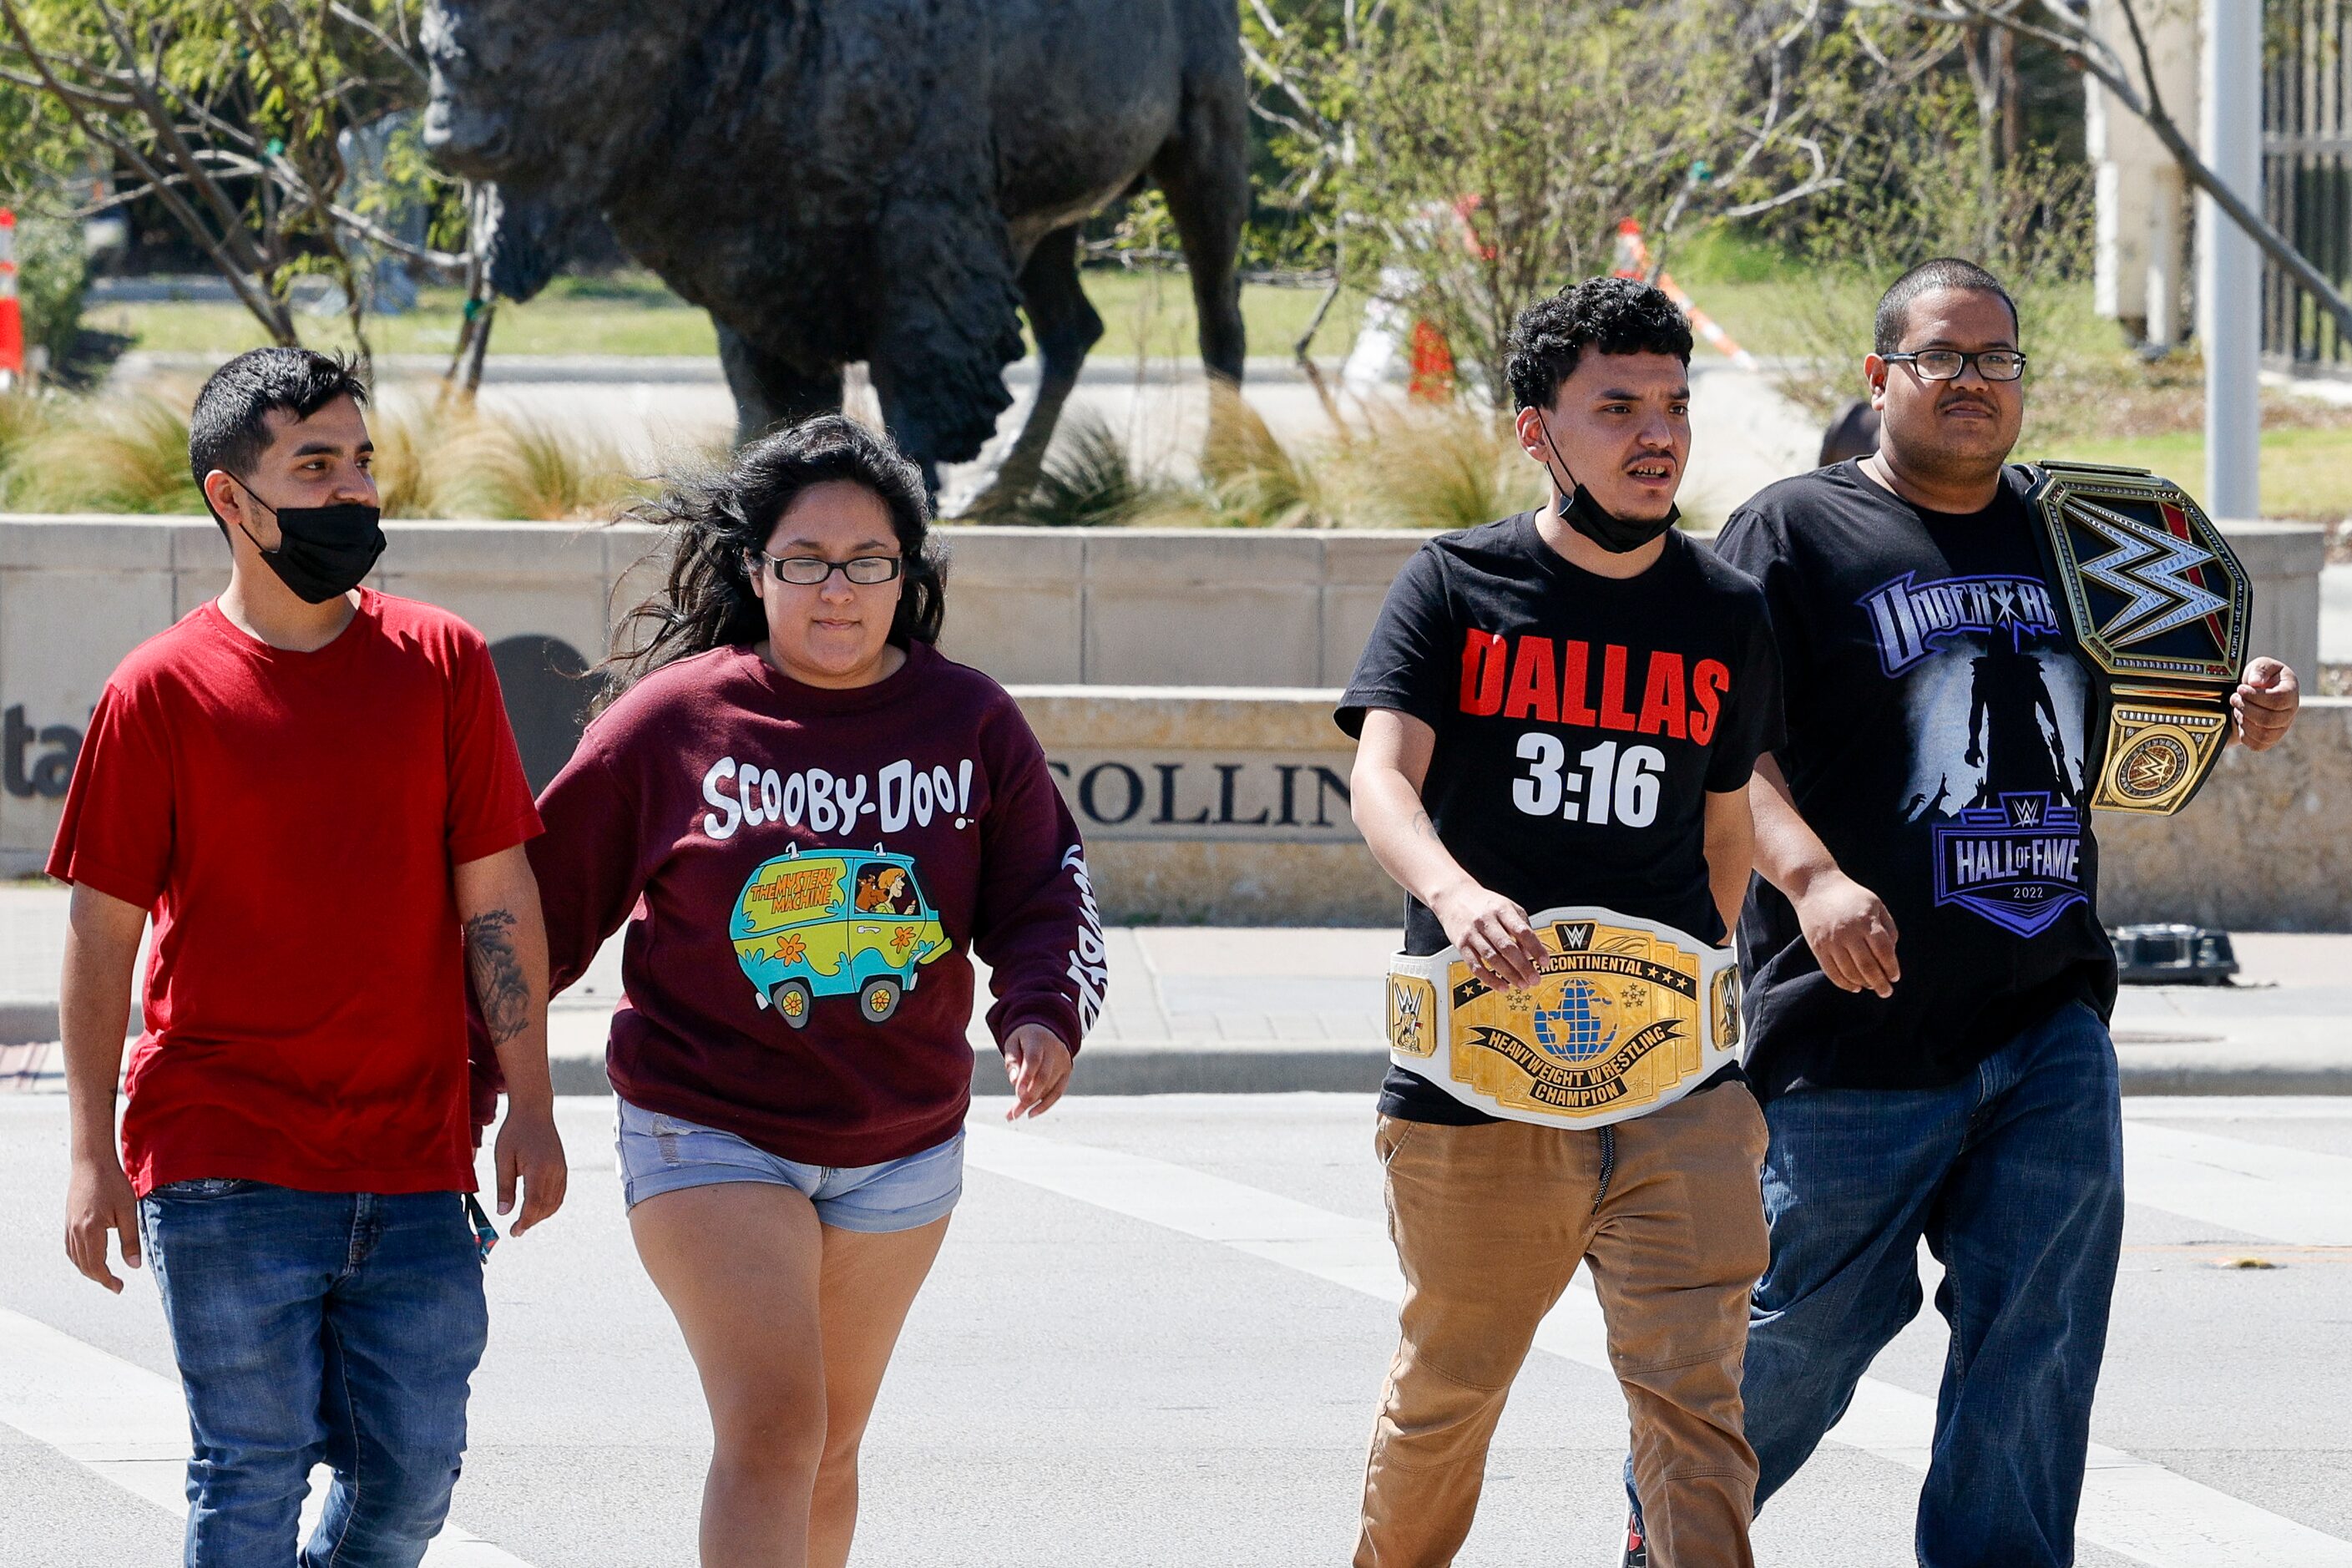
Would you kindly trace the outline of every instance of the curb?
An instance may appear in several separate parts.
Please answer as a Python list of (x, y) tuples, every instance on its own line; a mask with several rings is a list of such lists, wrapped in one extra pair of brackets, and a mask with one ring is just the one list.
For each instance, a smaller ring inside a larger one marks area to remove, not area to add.
[[(1351, 1048), (1265, 1049), (1172, 1046), (1167, 1049), (1095, 1047), (1083, 1052), (1069, 1092), (1085, 1095), (1143, 1095), (1192, 1093), (1377, 1092), (1389, 1059), (1385, 1052)], [(551, 1061), (552, 1087), (558, 1095), (611, 1095), (602, 1055), (592, 1057), (558, 1056)], [(1003, 1097), (1012, 1092), (999, 1056), (976, 1051), (971, 1091), (980, 1097)], [(2352, 1073), (2348, 1073), (2342, 1092), (2352, 1094)]]
[(0, 1047), (42, 1044), (58, 1041), (61, 1037), (58, 1004), (53, 1000), (16, 998), (0, 998)]
[[(1140, 1095), (1195, 1093), (1376, 1092), (1388, 1066), (1386, 1051), (1364, 1044), (1277, 1042), (1192, 1042), (1099, 1043), (1084, 1050), (1069, 1092), (1083, 1095)], [(2338, 1060), (2268, 1057), (2215, 1038), (2213, 1054), (2182, 1060), (2179, 1043), (2165, 1040), (2166, 1061), (2134, 1061), (2151, 1042), (2125, 1041), (2119, 1056), (2121, 1091), (2130, 1096), (2352, 1096), (2352, 1053)], [(53, 1000), (0, 997), (0, 1047), (49, 1044), (59, 1038), (58, 1007)], [(600, 1039), (593, 1051), (563, 1050), (550, 1058), (553, 1087), (557, 1094), (610, 1096)], [(971, 1089), (976, 1095), (1003, 1096), (1010, 1092), (1000, 1058), (990, 1051), (977, 1051)]]
[[(1193, 1093), (1376, 1092), (1390, 1062), (1385, 1051), (1359, 1047), (1192, 1046), (1172, 1043), (1162, 1048), (1095, 1046), (1082, 1053), (1069, 1092), (1078, 1095), (1144, 1095)], [(2126, 1060), (2121, 1067), (2121, 1093), (2129, 1096), (2352, 1096), (2352, 1059), (2339, 1065), (2227, 1059), (2137, 1065)], [(611, 1095), (601, 1057), (558, 1057), (551, 1064), (555, 1092), (567, 1095)], [(1000, 1058), (992, 1053), (975, 1053), (972, 1093), (999, 1098), (1011, 1092)]]

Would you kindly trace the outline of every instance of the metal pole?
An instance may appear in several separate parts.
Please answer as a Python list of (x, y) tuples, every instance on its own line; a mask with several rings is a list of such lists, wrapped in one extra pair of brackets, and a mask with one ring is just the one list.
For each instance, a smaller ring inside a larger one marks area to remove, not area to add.
[[(2216, 518), (2252, 518), (2260, 516), (2258, 469), (2260, 426), (2259, 384), (2261, 257), (2254, 241), (2229, 220), (2210, 197), (2200, 193), (2197, 201), (2199, 234), (2198, 326), (2206, 373), (2206, 468), (2203, 504)], [(2205, 159), (2231, 191), (2257, 211), (2261, 210), (2262, 5), (2259, 0), (2204, 0), (2200, 103), (2200, 137)]]

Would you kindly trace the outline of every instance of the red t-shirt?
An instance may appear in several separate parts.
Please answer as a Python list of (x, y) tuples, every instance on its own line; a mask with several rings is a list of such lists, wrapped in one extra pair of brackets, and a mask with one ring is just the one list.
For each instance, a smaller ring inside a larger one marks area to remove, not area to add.
[(397, 1193), (474, 1188), (466, 1034), (467, 984), (452, 868), (525, 842), (541, 830), (483, 638), (462, 620), (433, 606), (362, 589), (358, 613), (336, 640), (311, 653), (273, 649), (236, 628), (211, 602), (131, 652), (106, 684), (80, 752), (47, 872), (151, 910), (154, 927), (143, 995), (145, 1030), (131, 1054), (123, 1130), (125, 1164), (136, 1192), (190, 1178), (247, 1178), (308, 1191)]

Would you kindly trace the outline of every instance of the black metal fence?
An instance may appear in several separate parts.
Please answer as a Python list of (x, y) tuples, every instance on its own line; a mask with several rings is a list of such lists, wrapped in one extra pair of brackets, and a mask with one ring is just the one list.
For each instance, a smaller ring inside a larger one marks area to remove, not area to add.
[[(2352, 282), (2352, 0), (2266, 0), (2262, 189), (2268, 219), (2340, 289)], [(2352, 375), (2352, 342), (2305, 291), (2270, 265), (2263, 281), (2263, 351), (2276, 365), (2303, 371)]]

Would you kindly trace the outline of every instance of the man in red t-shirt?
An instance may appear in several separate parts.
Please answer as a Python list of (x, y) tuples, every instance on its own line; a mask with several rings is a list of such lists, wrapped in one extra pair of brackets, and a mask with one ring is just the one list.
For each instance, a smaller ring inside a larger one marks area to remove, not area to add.
[[(518, 1234), (556, 1210), (565, 1186), (545, 1045), (546, 953), (539, 896), (522, 846), (541, 830), (482, 637), (448, 613), (360, 586), (383, 548), (361, 382), (339, 360), (275, 347), (238, 355), (206, 382), (190, 417), (190, 467), (233, 552), (228, 588), (126, 658), (100, 694), (47, 868), (74, 886), (60, 1004), (73, 1131), (67, 1250), (82, 1272), (117, 1292), (107, 1233), (131, 1266), (152, 1260), (190, 1409), (188, 1563), (413, 1568), (444, 1521), (464, 1446), (466, 1394), (488, 1331), (480, 1264), (495, 1234), (475, 1204), (466, 1007), (470, 975), (510, 1097), (495, 1153), (501, 1213), (524, 1191)], [(134, 956), (148, 919), (154, 930), (117, 1162), (114, 1108)], [(298, 1512), (316, 1461), (336, 1475), (320, 1525), (297, 1558)]]

